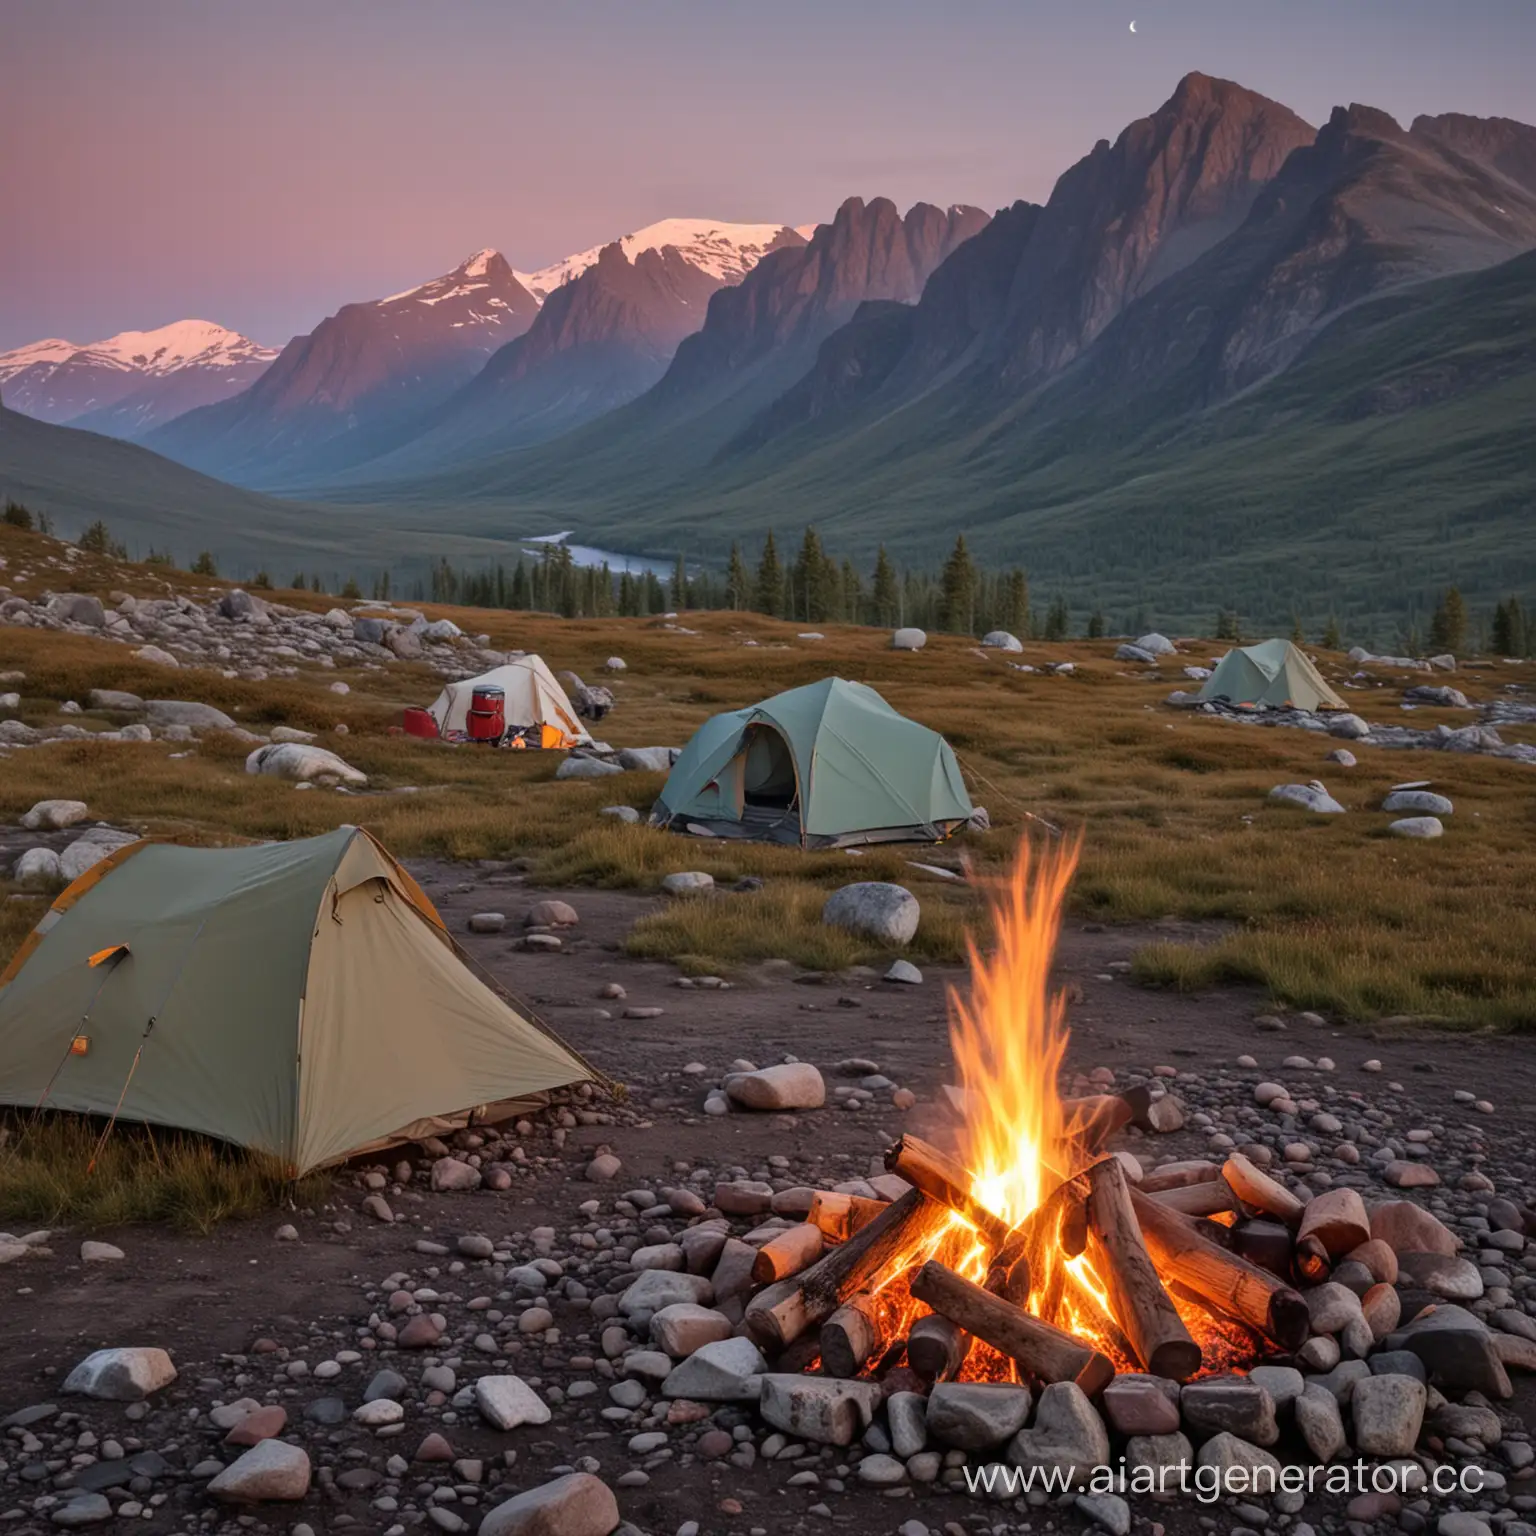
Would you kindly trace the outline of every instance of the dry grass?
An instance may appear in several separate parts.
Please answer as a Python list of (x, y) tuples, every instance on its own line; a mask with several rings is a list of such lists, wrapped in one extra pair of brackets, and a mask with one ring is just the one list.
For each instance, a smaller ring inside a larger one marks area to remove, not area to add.
[[(1160, 702), (1183, 679), (1173, 667), (1160, 678), (1113, 663), (1109, 642), (1028, 647), (1027, 661), (1073, 659), (1076, 676), (1026, 674), (954, 637), (934, 637), (924, 653), (892, 653), (883, 632), (834, 626), (820, 642), (795, 642), (792, 627), (753, 615), (687, 614), (693, 636), (644, 620), (585, 621), (434, 607), (432, 612), (593, 679), (608, 654), (624, 655), (630, 669), (612, 682), (620, 705), (603, 727), (616, 744), (681, 743), (707, 715), (833, 673), (871, 683), (898, 708), (947, 734), (997, 830), (957, 841), (982, 872), (1002, 867), (1021, 834), (1041, 835), (1036, 817), (1086, 834), (1075, 906), (1102, 920), (1217, 919), (1235, 926), (1217, 945), (1144, 951), (1139, 972), (1147, 982), (1186, 987), (1238, 980), (1266, 988), (1277, 1003), (1359, 1016), (1435, 1013), (1469, 1025), (1536, 1027), (1536, 924), (1527, 895), (1536, 880), (1536, 808), (1530, 767), (1482, 757), (1359, 749), (1356, 769), (1325, 764), (1326, 738), (1170, 712)], [(915, 949), (922, 958), (959, 958), (965, 922), (978, 910), (968, 890), (917, 875), (908, 859), (952, 860), (954, 849), (876, 848), (860, 856), (687, 839), (598, 817), (602, 805), (651, 806), (661, 775), (555, 783), (556, 755), (476, 752), (389, 734), (404, 704), (429, 701), (439, 683), (426, 667), (405, 665), (247, 682), (203, 670), (164, 671), (133, 661), (126, 648), (82, 637), (0, 628), (0, 669), (23, 669), (23, 719), (56, 721), (59, 702), (96, 686), (207, 700), (256, 729), (283, 721), (311, 729), (372, 777), (367, 794), (308, 791), (243, 774), (244, 745), (215, 734), (182, 759), (171, 745), (56, 744), (8, 755), (0, 782), (0, 815), (11, 819), (43, 796), (78, 796), (101, 818), (191, 840), (297, 837), (360, 821), (399, 854), (523, 860), (542, 882), (653, 888), (669, 870), (699, 868), (726, 882), (753, 873), (769, 881), (758, 898), (673, 905), (636, 925), (631, 950), (710, 970), (780, 954), (822, 968), (875, 957), (817, 922), (825, 892), (852, 878), (904, 880), (922, 896), (925, 918)], [(1376, 805), (1395, 781), (1429, 778), (1457, 804), (1444, 838), (1427, 844), (1391, 839)], [(1273, 784), (1322, 777), (1351, 814), (1327, 819), (1265, 802)], [(1395, 721), (1404, 675), (1345, 696), (1368, 719)], [(1536, 669), (1524, 665), (1455, 679), (1474, 699), (1509, 681), (1536, 682)], [(1466, 723), (1452, 711), (1420, 710), (1413, 724)], [(112, 567), (97, 590), (134, 584), (135, 572)], [(22, 930), (7, 910), (0, 943), (9, 948)], [(312, 607), (332, 604), (314, 594), (275, 594)], [(345, 697), (324, 690), (339, 675), (355, 690)], [(1335, 656), (1323, 668), (1337, 680), (1349, 669)]]
[(72, 1224), (100, 1228), (159, 1221), (205, 1234), (222, 1221), (256, 1215), (288, 1201), (300, 1206), (317, 1204), (325, 1198), (329, 1180), (316, 1174), (296, 1183), (286, 1178), (276, 1161), (200, 1137), (152, 1132), (137, 1126), (116, 1125), (96, 1155), (101, 1126), (77, 1116), (44, 1116), (33, 1125), (20, 1116), (0, 1129), (0, 1220), (20, 1229)]

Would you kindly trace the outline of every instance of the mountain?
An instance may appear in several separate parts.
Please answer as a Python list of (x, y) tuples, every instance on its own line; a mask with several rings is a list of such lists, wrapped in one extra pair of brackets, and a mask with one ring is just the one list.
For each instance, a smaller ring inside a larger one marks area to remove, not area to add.
[(54, 338), (0, 354), (0, 390), (11, 409), (53, 424), (76, 423), (116, 436), (135, 437), (194, 408), (230, 398), (258, 379), (279, 354), (225, 327), (190, 318), (150, 331), (131, 331), (85, 345)]
[(481, 250), (441, 277), (381, 300), (346, 305), (308, 335), (295, 338), (253, 386), (234, 398), (190, 413), (145, 438), (149, 446), (192, 467), (244, 485), (271, 489), (366, 459), (390, 447), (406, 429), (472, 377), (503, 344), (529, 329), (539, 306), (497, 251)]

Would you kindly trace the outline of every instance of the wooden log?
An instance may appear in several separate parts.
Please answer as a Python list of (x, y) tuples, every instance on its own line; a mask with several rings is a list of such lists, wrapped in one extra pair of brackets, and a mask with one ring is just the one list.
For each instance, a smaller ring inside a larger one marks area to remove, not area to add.
[(908, 1366), (926, 1383), (950, 1379), (957, 1374), (969, 1353), (973, 1342), (972, 1336), (948, 1318), (935, 1313), (931, 1313), (914, 1322), (908, 1333), (906, 1352)]
[(865, 1292), (849, 1297), (821, 1326), (819, 1338), (822, 1363), (825, 1375), (842, 1378), (851, 1378), (857, 1375), (867, 1361), (881, 1346), (883, 1339), (876, 1301)]
[(1068, 1140), (1076, 1143), (1084, 1154), (1097, 1153), (1113, 1134), (1131, 1122), (1134, 1112), (1133, 1107), (1120, 1095), (1102, 1094), (1078, 1098), (1066, 1098), (1062, 1102)]
[(752, 1278), (758, 1285), (766, 1285), (798, 1273), (819, 1258), (823, 1250), (823, 1235), (820, 1228), (810, 1223), (803, 1223), (780, 1231), (761, 1246), (753, 1263)]
[(746, 1307), (745, 1322), (751, 1337), (767, 1350), (780, 1351), (804, 1331), (825, 1321), (850, 1296), (864, 1289), (890, 1261), (907, 1249), (919, 1248), (948, 1221), (947, 1209), (914, 1188), (844, 1243), (829, 1250), (816, 1263), (798, 1275), (776, 1283), (759, 1292)]
[(1154, 1375), (1183, 1383), (1201, 1367), (1203, 1354), (1178, 1315), (1148, 1253), (1130, 1197), (1130, 1188), (1122, 1167), (1116, 1159), (1104, 1159), (1089, 1169), (1088, 1223), (1097, 1261), (1095, 1267), (1109, 1294), (1112, 1313), (1145, 1369)]
[(1150, 1197), (1171, 1209), (1190, 1216), (1206, 1216), (1238, 1210), (1236, 1198), (1223, 1178), (1163, 1189), (1152, 1193)]
[[(1012, 1287), (1000, 1293), (1022, 1308), (1028, 1300), (1035, 1315), (1054, 1316), (1060, 1304), (1066, 1276), (1062, 1259), (1076, 1258), (1084, 1252), (1087, 1242), (1087, 1201), (1090, 1184), (1082, 1171), (1065, 1180), (1016, 1228), (1016, 1236), (1022, 1238), (1022, 1253), (1028, 1268), (1029, 1291), (1022, 1297)], [(1013, 1249), (1015, 1239), (1012, 1235), (1002, 1251)]]
[(1032, 1286), (1032, 1270), (1029, 1252), (1029, 1233), (1022, 1228), (1016, 1228), (990, 1261), (985, 1288), (1021, 1307), (1026, 1306)]
[(1193, 1159), (1174, 1162), (1146, 1171), (1137, 1187), (1144, 1193), (1151, 1194), (1215, 1180), (1220, 1177), (1221, 1168), (1213, 1162)]
[(1309, 1285), (1318, 1285), (1328, 1280), (1331, 1274), (1332, 1264), (1325, 1247), (1319, 1238), (1312, 1235), (1296, 1239), (1293, 1252), (1293, 1266), (1299, 1278)]
[(1009, 1224), (973, 1198), (971, 1191), (972, 1177), (962, 1164), (928, 1142), (909, 1134), (903, 1134), (887, 1151), (884, 1158), (886, 1168), (961, 1216), (980, 1232), (993, 1248), (1003, 1245), (1009, 1234)]
[(1134, 1190), (1130, 1198), (1149, 1252), (1165, 1280), (1174, 1280), (1216, 1310), (1256, 1330), (1288, 1352), (1300, 1348), (1309, 1334), (1309, 1319), (1304, 1299), (1282, 1280), (1201, 1236), (1189, 1219)]
[(820, 1229), (828, 1243), (844, 1243), (885, 1210), (887, 1202), (833, 1191), (815, 1191), (806, 1220)]
[(1247, 1214), (1268, 1214), (1277, 1217), (1293, 1229), (1299, 1225), (1305, 1209), (1305, 1202), (1257, 1167), (1242, 1153), (1231, 1153), (1223, 1166), (1223, 1177)]
[(1096, 1349), (970, 1282), (938, 1262), (929, 1259), (911, 1280), (911, 1294), (960, 1328), (984, 1340), (1016, 1362), (1026, 1373), (1047, 1382), (1074, 1381), (1084, 1392), (1094, 1396), (1116, 1375), (1113, 1363)]

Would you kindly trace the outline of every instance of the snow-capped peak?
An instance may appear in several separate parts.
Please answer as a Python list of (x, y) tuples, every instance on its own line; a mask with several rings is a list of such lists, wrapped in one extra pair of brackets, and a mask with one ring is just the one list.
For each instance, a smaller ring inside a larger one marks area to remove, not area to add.
[(485, 276), (492, 261), (500, 257), (500, 253), (492, 248), (484, 248), (467, 258), (460, 270), (468, 277)]
[(464, 259), (453, 271), (427, 282), (388, 296), (378, 301), (379, 305), (388, 305), (410, 300), (431, 305), (441, 302), (444, 298), (458, 297), (488, 286), (492, 280), (492, 263), (505, 263), (500, 252), (492, 248), (483, 248)]
[[(726, 283), (739, 282), (786, 231), (786, 226), (778, 224), (744, 224), (698, 219), (664, 219), (622, 237), (619, 242), (624, 255), (632, 263), (641, 252), (672, 246), (693, 266)], [(515, 272), (518, 281), (542, 303), (551, 291), (578, 277), (596, 263), (604, 246), (595, 246), (531, 273)]]
[(126, 331), (97, 342), (78, 344), (55, 338), (35, 343), (0, 355), (0, 382), (37, 365), (55, 366), (72, 361), (101, 368), (159, 376), (187, 367), (229, 367), (254, 361), (267, 362), (276, 357), (277, 349), (267, 348), (223, 326), (197, 319), (186, 319), (150, 331)]

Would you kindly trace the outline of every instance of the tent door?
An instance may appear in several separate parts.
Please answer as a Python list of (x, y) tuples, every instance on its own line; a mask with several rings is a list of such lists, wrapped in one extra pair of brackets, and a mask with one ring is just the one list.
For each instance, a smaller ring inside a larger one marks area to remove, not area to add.
[(786, 809), (793, 804), (797, 790), (797, 777), (793, 756), (784, 737), (770, 726), (758, 724), (749, 728), (745, 750), (743, 789), (746, 808)]

